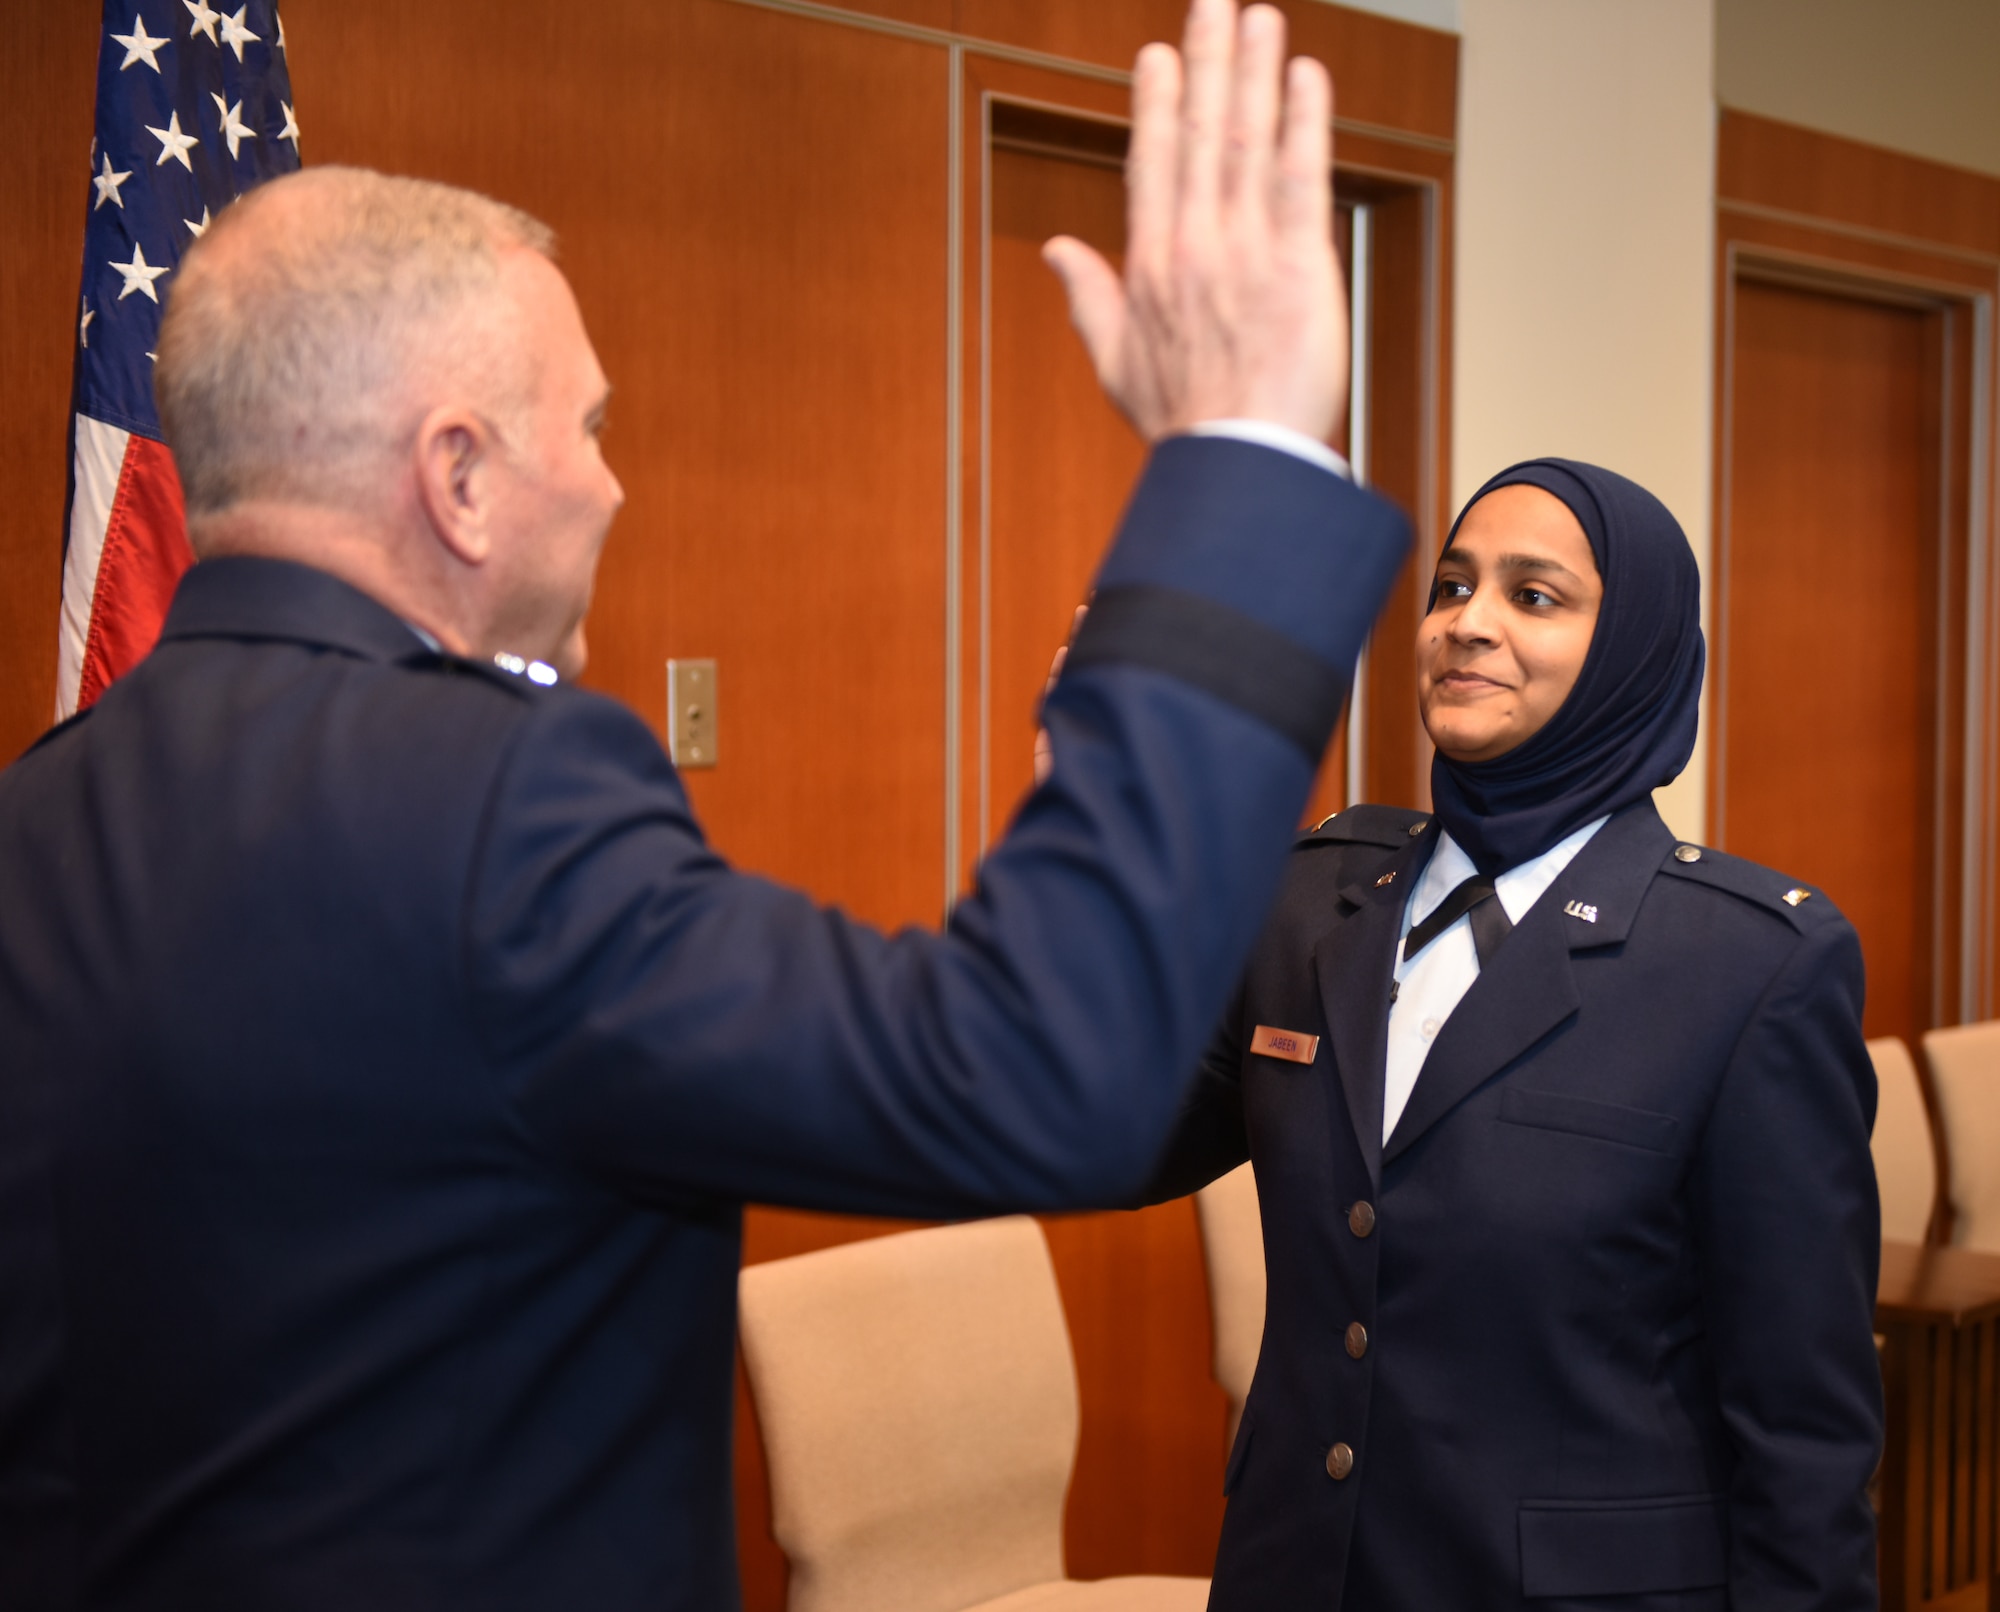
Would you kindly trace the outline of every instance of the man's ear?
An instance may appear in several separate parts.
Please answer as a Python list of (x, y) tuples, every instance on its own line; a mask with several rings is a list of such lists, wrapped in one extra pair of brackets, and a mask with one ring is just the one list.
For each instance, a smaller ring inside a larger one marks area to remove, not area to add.
[(493, 485), (492, 472), (500, 444), (490, 424), (476, 413), (456, 405), (433, 409), (417, 427), (414, 458), (418, 496), (438, 540), (459, 562), (471, 566), (483, 565), (492, 550)]

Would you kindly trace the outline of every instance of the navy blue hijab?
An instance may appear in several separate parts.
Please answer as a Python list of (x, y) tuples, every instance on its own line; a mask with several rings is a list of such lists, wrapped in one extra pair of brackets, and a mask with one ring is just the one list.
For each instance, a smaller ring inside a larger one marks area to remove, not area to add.
[(1445, 547), (1477, 501), (1500, 487), (1529, 484), (1555, 496), (1575, 515), (1592, 548), (1604, 587), (1599, 617), (1577, 682), (1550, 722), (1515, 749), (1486, 762), (1461, 763), (1434, 756), (1432, 786), (1435, 815), (1482, 873), (1497, 874), (1537, 856), (1588, 823), (1642, 799), (1683, 771), (1695, 741), (1705, 659), (1696, 562), (1681, 526), (1659, 500), (1627, 478), (1582, 462), (1548, 458), (1519, 463), (1490, 478), (1459, 514)]

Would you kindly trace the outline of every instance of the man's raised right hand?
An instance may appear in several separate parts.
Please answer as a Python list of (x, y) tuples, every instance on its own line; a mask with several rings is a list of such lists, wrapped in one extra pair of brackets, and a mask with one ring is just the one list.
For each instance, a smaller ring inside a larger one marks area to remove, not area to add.
[(1216, 419), (1257, 419), (1325, 440), (1338, 427), (1345, 408), (1349, 359), (1348, 313), (1331, 230), (1331, 82), (1322, 64), (1303, 58), (1284, 64), (1285, 18), (1269, 5), (1252, 5), (1238, 17), (1235, 0), (1192, 0), (1181, 53), (1162, 43), (1144, 47), (1135, 66), (1125, 262), (1122, 278), (1094, 249), (1068, 236), (1048, 241), (1043, 255), (1064, 282), (1072, 315), (1107, 394), (1149, 441)]

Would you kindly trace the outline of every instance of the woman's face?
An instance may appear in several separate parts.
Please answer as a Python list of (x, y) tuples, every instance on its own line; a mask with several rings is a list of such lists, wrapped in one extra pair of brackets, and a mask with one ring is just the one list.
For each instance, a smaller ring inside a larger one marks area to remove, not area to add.
[(1437, 750), (1456, 762), (1482, 762), (1506, 754), (1540, 730), (1560, 708), (1577, 680), (1592, 639), (1604, 590), (1591, 547), (1577, 519), (1559, 499), (1536, 487), (1510, 484), (1484, 496), (1466, 514), (1437, 567), (1435, 600), (1418, 633), (1417, 676), (1421, 718)]

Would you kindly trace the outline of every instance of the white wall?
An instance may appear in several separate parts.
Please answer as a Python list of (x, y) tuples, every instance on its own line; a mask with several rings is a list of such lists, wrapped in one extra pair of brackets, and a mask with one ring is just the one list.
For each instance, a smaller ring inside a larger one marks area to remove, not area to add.
[[(1707, 576), (1710, 539), (1711, 361), (1714, 129), (1712, 8), (1697, 0), (1460, 0), (1462, 42), (1454, 328), (1452, 486), (1459, 503), (1493, 472), (1520, 459), (1553, 454), (1601, 463), (1646, 485), (1680, 518)], [(1705, 824), (1706, 760), (1700, 746), (1687, 772), (1658, 799), (1675, 833), (1698, 840)]]
[(1993, 0), (1717, 0), (1715, 89), (1721, 104), (1967, 168), (2000, 175), (2000, 4)]

